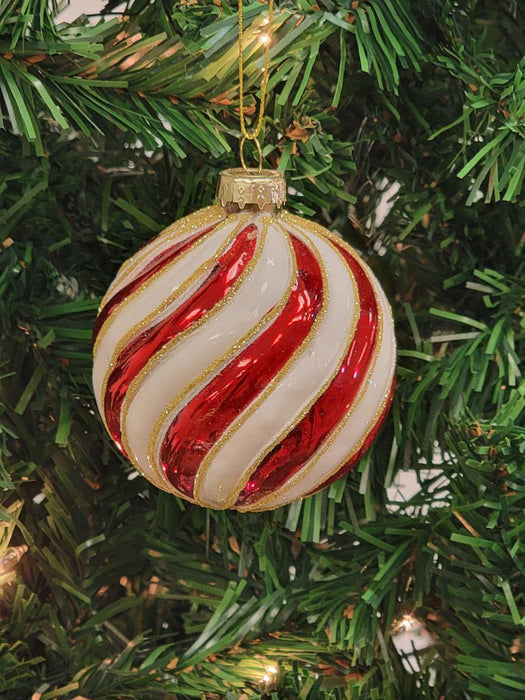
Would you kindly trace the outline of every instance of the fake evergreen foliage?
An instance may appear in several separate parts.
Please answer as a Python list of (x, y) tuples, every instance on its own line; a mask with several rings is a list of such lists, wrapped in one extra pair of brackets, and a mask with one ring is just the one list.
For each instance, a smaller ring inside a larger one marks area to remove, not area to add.
[[(376, 445), (349, 477), (312, 498), (271, 513), (207, 512), (154, 489), (117, 454), (96, 415), (90, 382), (90, 336), (99, 301), (122, 260), (172, 221), (212, 201), (218, 171), (238, 163), (237, 5), (223, 0), (130, 0), (123, 11), (110, 1), (101, 20), (62, 25), (47, 0), (14, 0), (0, 4), (0, 222), (0, 561), (11, 546), (29, 545), (18, 566), (0, 576), (0, 695), (7, 700), (232, 698), (387, 698), (524, 698), (525, 555), (522, 534), (525, 529), (525, 384), (519, 364), (524, 348), (525, 6), (510, 0), (280, 0), (275, 16), (264, 149), (265, 166), (284, 170), (291, 190), (288, 207), (339, 231), (366, 257), (392, 300), (399, 346), (398, 384), (392, 410)], [(262, 59), (260, 33), (265, 3), (245, 4), (248, 107), (256, 106)], [(396, 645), (404, 621), (416, 619), (430, 646), (403, 659)], [(407, 502), (392, 502), (401, 470), (415, 471), (421, 489)], [(376, 208), (385, 190), (399, 187), (384, 222)]]

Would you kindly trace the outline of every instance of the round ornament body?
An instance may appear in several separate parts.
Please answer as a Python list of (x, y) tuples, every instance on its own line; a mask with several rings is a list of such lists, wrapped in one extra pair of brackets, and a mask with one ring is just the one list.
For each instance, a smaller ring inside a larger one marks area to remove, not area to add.
[(395, 341), (390, 308), (379, 283), (354, 250), (324, 228), (283, 211), (215, 206), (200, 210), (170, 226), (123, 265), (103, 299), (95, 327), (93, 383), (99, 410), (114, 441), (143, 475), (160, 488), (197, 504), (216, 509), (233, 508), (243, 511), (272, 509), (314, 493), (342, 476), (359, 460), (374, 438), (389, 406), (393, 388), (395, 361)]

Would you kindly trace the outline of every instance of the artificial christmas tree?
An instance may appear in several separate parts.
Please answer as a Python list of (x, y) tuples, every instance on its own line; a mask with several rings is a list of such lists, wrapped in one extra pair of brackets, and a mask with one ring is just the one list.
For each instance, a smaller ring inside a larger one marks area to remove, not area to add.
[[(95, 413), (91, 381), (91, 333), (100, 299), (121, 263), (169, 223), (213, 201), (217, 172), (238, 162), (237, 9), (226, 2), (136, 2), (121, 9), (109, 2), (102, 18), (62, 24), (47, 2), (13, 2), (0, 9), (2, 104), (0, 302), (0, 471), (3, 527), (0, 536), (0, 691), (7, 699), (251, 697), (298, 698), (522, 698), (525, 686), (521, 639), (525, 612), (522, 532), (525, 391), (520, 366), (524, 342), (523, 198), (525, 13), (519, 3), (364, 0), (357, 2), (280, 2), (272, 22), (264, 164), (287, 174), (289, 208), (341, 233), (363, 255), (393, 301), (399, 350), (397, 387), (390, 416), (371, 451), (346, 478), (313, 497), (265, 514), (204, 510), (148, 486), (111, 446)], [(245, 4), (245, 118), (256, 112), (264, 43), (266, 4)], [(412, 475), (414, 496), (395, 492), (405, 475)]]

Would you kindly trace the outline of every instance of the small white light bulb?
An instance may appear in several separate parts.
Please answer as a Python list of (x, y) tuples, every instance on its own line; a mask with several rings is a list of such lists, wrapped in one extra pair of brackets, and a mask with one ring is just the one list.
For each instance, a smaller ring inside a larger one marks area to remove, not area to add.
[(413, 617), (411, 614), (407, 614), (405, 615), (404, 615), (402, 620), (401, 625), (404, 629), (408, 631), (410, 629), (414, 626), (414, 622)]

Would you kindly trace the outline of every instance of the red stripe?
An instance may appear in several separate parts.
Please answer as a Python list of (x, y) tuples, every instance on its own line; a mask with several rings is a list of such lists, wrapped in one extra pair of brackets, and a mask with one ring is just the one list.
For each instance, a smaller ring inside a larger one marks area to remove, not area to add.
[(104, 408), (108, 429), (122, 451), (120, 416), (123, 401), (130, 384), (147, 363), (162, 347), (205, 315), (215, 305), (226, 296), (253, 256), (257, 241), (256, 226), (250, 225), (242, 230), (228, 249), (221, 257), (197, 291), (169, 316), (139, 335), (119, 354), (116, 365), (109, 378), (106, 390)]
[(337, 374), (329, 386), (313, 405), (307, 414), (285, 438), (261, 462), (238, 498), (236, 505), (252, 505), (281, 487), (305, 464), (339, 423), (350, 408), (367, 374), (376, 344), (378, 321), (378, 309), (373, 287), (358, 261), (345, 248), (334, 243), (344, 258), (356, 281), (359, 293), (360, 313), (353, 340)]
[(366, 438), (363, 444), (357, 453), (352, 457), (334, 474), (313, 490), (307, 494), (308, 497), (322, 490), (345, 475), (349, 471), (358, 463), (374, 441), (389, 411), (395, 388), (395, 382), (393, 380), (384, 409), (379, 418)]
[(150, 277), (158, 272), (186, 250), (193, 245), (194, 242), (213, 229), (216, 225), (213, 225), (193, 236), (169, 247), (163, 251), (147, 264), (138, 276), (133, 279), (113, 296), (108, 301), (101, 310), (94, 325), (92, 340), (94, 345), (102, 327), (108, 318), (115, 310), (125, 298), (141, 287)]
[(322, 305), (323, 299), (323, 284), (321, 270), (315, 257), (301, 241), (291, 237), (298, 265), (297, 279), (283, 311), (265, 331), (229, 364), (193, 399), (183, 408), (169, 427), (160, 451), (162, 465), (169, 480), (178, 490), (189, 497), (193, 496), (194, 480), (201, 463), (215, 443), (236, 418), (247, 408), (268, 385), (303, 342), (309, 333)]

